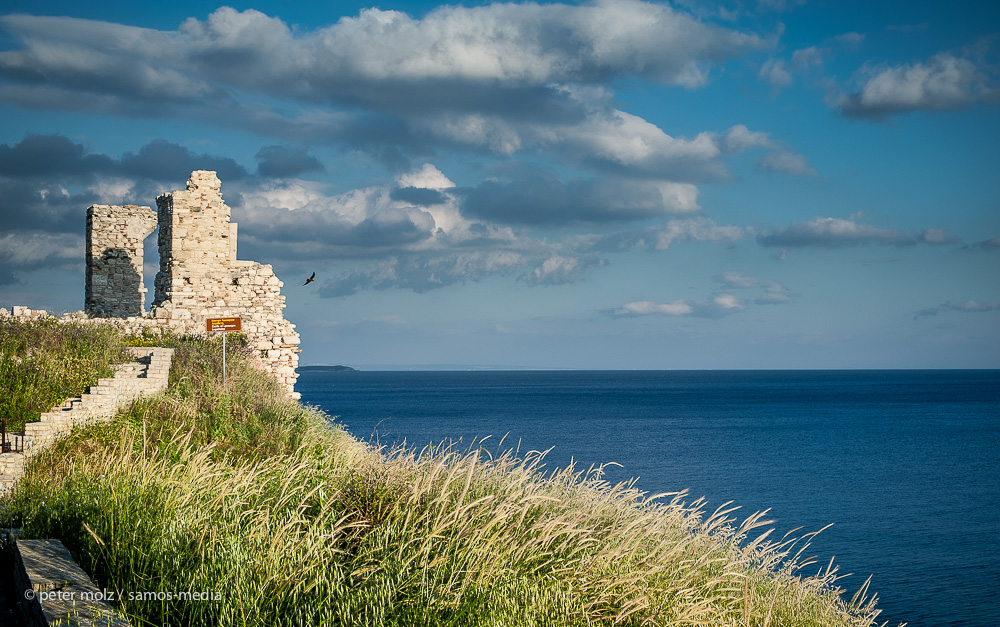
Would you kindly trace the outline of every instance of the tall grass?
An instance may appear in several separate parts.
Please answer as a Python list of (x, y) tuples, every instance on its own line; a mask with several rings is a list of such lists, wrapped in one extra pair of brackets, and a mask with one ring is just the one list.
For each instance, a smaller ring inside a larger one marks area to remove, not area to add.
[(125, 339), (112, 328), (102, 325), (88, 325), (61, 323), (53, 318), (30, 322), (24, 322), (9, 318), (0, 318), (0, 417), (28, 421), (37, 420), (41, 414), (67, 398), (82, 394), (101, 377), (112, 376), (112, 365), (127, 360)]
[(223, 386), (212, 364), (219, 347), (207, 342), (179, 341), (168, 394), (137, 403), (112, 422), (76, 432), (33, 461), (25, 478), (0, 507), (0, 526), (22, 526), (30, 537), (60, 537), (100, 586), (135, 593), (203, 593), (213, 600), (122, 600), (121, 607), (138, 625), (597, 625), (868, 626), (877, 615), (873, 599), (844, 600), (836, 586), (836, 568), (813, 564), (807, 549), (810, 537), (770, 539), (764, 514), (738, 522), (728, 506), (711, 513), (682, 493), (651, 497), (626, 484), (611, 485), (602, 480), (600, 469), (543, 471), (544, 454), (533, 452), (521, 455), (498, 446), (461, 450), (444, 445), (419, 451), (374, 449), (349, 437), (320, 414), (286, 399), (274, 382), (251, 367), (252, 355), (243, 348), (233, 350), (228, 383)]

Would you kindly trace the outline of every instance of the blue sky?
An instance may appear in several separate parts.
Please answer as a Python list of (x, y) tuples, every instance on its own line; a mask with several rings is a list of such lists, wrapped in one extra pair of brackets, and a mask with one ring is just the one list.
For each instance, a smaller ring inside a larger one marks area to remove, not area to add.
[[(182, 188), (191, 169), (216, 169), (240, 232), (240, 257), (272, 264), (285, 285), (286, 313), (303, 336), (302, 364), (397, 365), (482, 365), (553, 368), (819, 368), (1000, 367), (1000, 11), (997, 3), (814, 2), (810, 0), (663, 3), (622, 0), (562, 4), (304, 3), (81, 3), (0, 1), (0, 303), (71, 312), (83, 306), (85, 207), (97, 203), (154, 204), (156, 194)], [(147, 241), (147, 283), (156, 271), (155, 237)], [(315, 270), (317, 282), (300, 285)]]

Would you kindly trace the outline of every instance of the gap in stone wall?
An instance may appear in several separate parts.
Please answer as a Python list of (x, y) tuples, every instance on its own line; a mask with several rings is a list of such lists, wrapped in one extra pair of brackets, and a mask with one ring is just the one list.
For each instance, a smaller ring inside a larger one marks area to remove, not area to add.
[(143, 282), (144, 286), (147, 290), (142, 313), (147, 314), (151, 311), (151, 306), (155, 292), (155, 278), (156, 274), (159, 270), (159, 252), (157, 242), (158, 240), (159, 226), (143, 241), (144, 256), (143, 271)]

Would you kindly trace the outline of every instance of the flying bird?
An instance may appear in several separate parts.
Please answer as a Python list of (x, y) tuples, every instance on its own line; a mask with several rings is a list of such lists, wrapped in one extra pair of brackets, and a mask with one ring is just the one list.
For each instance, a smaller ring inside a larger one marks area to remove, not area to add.
[(312, 274), (306, 281), (303, 285), (307, 285), (315, 280), (316, 275), (314, 271)]

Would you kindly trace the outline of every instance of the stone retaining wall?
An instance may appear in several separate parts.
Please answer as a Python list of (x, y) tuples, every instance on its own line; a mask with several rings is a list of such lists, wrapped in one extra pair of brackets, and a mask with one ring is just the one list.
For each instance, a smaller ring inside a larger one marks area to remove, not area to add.
[(67, 433), (77, 426), (86, 426), (97, 421), (109, 419), (122, 407), (141, 396), (152, 396), (167, 389), (169, 370), (174, 349), (153, 347), (135, 347), (130, 350), (137, 360), (117, 366), (113, 377), (100, 379), (97, 385), (90, 387), (88, 392), (79, 397), (68, 399), (61, 405), (41, 415), (41, 421), (26, 423), (24, 436), (14, 436), (14, 443), (19, 448), (23, 447), (24, 453), (0, 453), (0, 493), (6, 492), (23, 473), (25, 459), (51, 445), (58, 437)]

